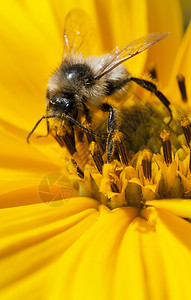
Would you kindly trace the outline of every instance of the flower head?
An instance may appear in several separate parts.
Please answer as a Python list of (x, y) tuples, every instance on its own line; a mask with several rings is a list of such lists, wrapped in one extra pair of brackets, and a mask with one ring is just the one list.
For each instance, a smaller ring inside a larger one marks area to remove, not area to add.
[[(73, 4), (64, 4), (60, 1), (31, 3), (14, 1), (9, 9), (9, 15), (4, 15), (8, 8), (6, 2), (1, 13), (2, 59), (1, 86), (2, 90), (1, 117), (1, 156), (2, 160), (0, 210), (1, 229), (0, 256), (3, 275), (0, 279), (1, 291), (1, 299), (125, 299), (190, 299), (190, 250), (191, 188), (191, 174), (190, 152), (191, 143), (189, 70), (191, 32), (189, 27), (178, 52), (176, 51), (181, 39), (180, 12), (177, 1), (160, 3), (154, 2), (147, 6), (145, 1), (128, 1), (109, 1), (110, 9), (103, 3), (81, 1), (81, 8), (87, 9), (100, 32), (101, 43), (96, 51), (105, 52), (124, 41), (124, 35), (129, 41), (152, 32), (172, 31), (171, 36), (129, 62), (128, 69), (134, 76), (138, 76), (147, 81), (165, 96), (162, 103), (152, 94), (133, 83), (122, 104), (114, 106), (122, 112), (117, 120), (120, 124), (113, 134), (115, 146), (112, 152), (112, 159), (107, 163), (108, 156), (105, 152), (107, 139), (97, 137), (93, 139), (90, 132), (84, 135), (84, 143), (77, 143), (75, 153), (69, 157), (66, 147), (59, 147), (66, 144), (65, 133), (63, 124), (50, 121), (50, 133), (49, 137), (31, 141), (31, 145), (26, 144), (26, 137), (34, 124), (34, 120), (44, 115), (45, 109), (44, 97), (47, 83), (52, 71), (62, 56), (62, 38), (64, 23), (64, 15), (73, 8)], [(101, 136), (107, 132), (107, 120), (104, 115), (96, 114), (93, 121), (94, 131)], [(37, 128), (37, 135), (44, 135), (43, 125)], [(169, 106), (172, 112), (172, 120), (169, 125)], [(17, 23), (12, 21), (17, 15)], [(110, 105), (115, 100), (108, 99)], [(168, 11), (171, 15), (170, 23)]]

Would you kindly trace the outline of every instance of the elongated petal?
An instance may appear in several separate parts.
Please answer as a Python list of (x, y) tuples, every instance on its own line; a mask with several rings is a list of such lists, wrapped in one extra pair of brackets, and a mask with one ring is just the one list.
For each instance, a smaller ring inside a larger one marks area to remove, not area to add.
[(24, 2), (18, 1), (9, 1), (9, 3), (4, 3), (0, 13), (1, 24), (0, 28), (1, 44), (0, 48), (1, 64), (1, 78), (0, 83), (2, 95), (1, 96), (1, 118), (9, 120), (12, 124), (16, 124), (20, 127), (29, 130), (33, 127), (35, 121), (39, 119), (44, 114), (44, 108), (47, 79), (61, 56), (62, 50), (62, 44), (51, 10), (50, 6), (48, 1), (41, 1), (32, 6), (29, 1)]
[[(1, 244), (0, 248), (1, 262), (1, 270), (4, 270), (4, 275), (0, 277), (1, 295), (1, 299), (8, 297), (7, 299), (16, 299), (28, 297), (34, 299), (35, 288), (39, 288), (37, 294), (45, 296), (49, 286), (48, 282), (52, 275), (52, 267), (58, 259), (71, 244), (75, 242), (96, 220), (98, 216), (97, 208), (99, 204), (98, 202), (90, 199), (76, 198), (64, 205), (61, 201), (59, 208), (52, 208), (44, 204), (30, 205), (32, 206), (0, 210), (1, 218)], [(44, 288), (40, 288), (39, 283), (43, 283), (44, 279), (46, 282)]]
[[(174, 67), (172, 71), (169, 89), (169, 94), (171, 93), (173, 96), (173, 100), (181, 105), (186, 108), (189, 105), (189, 109), (191, 106), (191, 91), (190, 87), (191, 83), (190, 77), (191, 79), (191, 72), (190, 68), (191, 62), (191, 22), (188, 27), (177, 55), (175, 62)], [(176, 78), (179, 74), (183, 75), (185, 78), (186, 89), (187, 93), (188, 103), (184, 104), (187, 106), (184, 106), (179, 89), (178, 90), (177, 78)]]
[(67, 198), (75, 197), (79, 195), (79, 191), (73, 187), (72, 183), (66, 174), (58, 172), (52, 172), (41, 174), (33, 174), (25, 172), (16, 172), (12, 169), (9, 173), (3, 170), (2, 169), (4, 177), (2, 181), (0, 181), (0, 191), (1, 189), (0, 198), (0, 208), (3, 208), (19, 206), (28, 205), (36, 203), (45, 203), (48, 205), (53, 207), (56, 206), (56, 200), (63, 200), (64, 203)]
[(183, 32), (183, 24), (182, 15), (179, 3), (179, 1), (175, 0), (164, 1), (156, 0), (157, 1), (147, 0), (148, 14), (148, 32), (169, 32), (170, 34), (169, 36), (155, 46), (149, 49), (147, 58), (146, 67), (150, 67), (155, 66), (157, 72), (160, 84), (164, 87), (168, 84), (171, 71), (174, 63), (178, 48), (180, 44)]
[[(182, 297), (188, 300), (191, 296), (191, 292), (189, 288), (188, 288), (190, 280), (190, 272), (189, 272), (191, 261), (190, 253), (191, 247), (191, 242), (190, 235), (191, 225), (187, 222), (175, 216), (167, 211), (162, 209), (158, 210), (150, 209), (143, 211), (143, 216), (148, 219), (148, 223), (152, 226), (155, 231), (157, 247), (154, 241), (156, 252), (160, 253), (158, 263), (160, 266), (156, 270), (160, 275), (163, 271), (162, 281), (163, 279), (163, 286), (158, 294), (162, 296), (150, 297), (156, 299), (179, 299)], [(150, 263), (150, 267), (152, 271), (152, 263), (153, 253), (146, 252), (143, 246), (143, 257), (145, 256), (146, 260), (145, 261), (148, 267)], [(153, 289), (157, 288), (156, 279), (153, 283)], [(148, 280), (150, 280), (151, 276), (147, 276)]]
[(148, 205), (152, 205), (158, 208), (162, 208), (166, 209), (171, 212), (178, 216), (185, 218), (191, 218), (191, 200), (175, 199), (166, 199), (164, 200), (160, 200), (148, 201), (147, 203)]
[(0, 150), (1, 162), (1, 167), (14, 170), (24, 170), (32, 173), (38, 170), (39, 173), (48, 172), (55, 170), (59, 171), (61, 168), (59, 167), (62, 156), (60, 152), (59, 153), (60, 148), (56, 143), (52, 143), (52, 139), (44, 139), (38, 140), (38, 144), (35, 145), (35, 139), (31, 144), (27, 144), (26, 138), (27, 136), (27, 132), (19, 129), (14, 126), (8, 125), (4, 126), (4, 122), (2, 122), (3, 126), (0, 129), (1, 138), (0, 142), (1, 144)]
[[(49, 299), (59, 299), (64, 296), (69, 299), (84, 298), (99, 299), (150, 299), (179, 299), (182, 290), (184, 294), (189, 300), (190, 292), (187, 285), (190, 279), (189, 270), (191, 262), (190, 259), (190, 243), (187, 239), (191, 231), (191, 226), (186, 222), (172, 216), (173, 224), (176, 228), (179, 226), (179, 237), (176, 233), (176, 229), (172, 234), (170, 222), (168, 222), (168, 215), (162, 213), (158, 214), (156, 210), (147, 211), (148, 222), (140, 217), (134, 218), (129, 225), (127, 216), (130, 212), (129, 208), (115, 210), (110, 214), (106, 215), (100, 222), (95, 225), (95, 230), (91, 230), (75, 245), (61, 258), (59, 275), (55, 280), (55, 286)], [(173, 256), (179, 262), (184, 252), (184, 258), (178, 267), (187, 277), (185, 283), (177, 269), (176, 273), (172, 264), (174, 260), (169, 259), (171, 254), (176, 247), (176, 250)], [(74, 274), (72, 283), (69, 274)], [(102, 229), (100, 233), (99, 226), (103, 224)], [(174, 291), (174, 279), (177, 285)], [(115, 219), (115, 225), (111, 226)], [(168, 239), (169, 244), (165, 243)]]
[[(142, 211), (142, 217), (138, 215), (138, 210), (134, 208), (121, 208), (111, 211), (103, 205), (99, 206), (99, 202), (85, 198), (73, 198), (68, 202), (55, 208), (51, 208), (43, 204), (1, 210), (1, 254), (2, 259), (1, 266), (6, 271), (1, 279), (1, 299), (11, 299), (14, 294), (14, 299), (25, 298), (33, 299), (34, 295), (32, 292), (41, 287), (37, 295), (43, 298), (52, 299), (122, 299), (126, 298), (135, 299), (179, 299), (182, 292), (186, 300), (190, 298), (189, 286), (191, 261), (190, 256), (191, 244), (190, 240), (191, 224), (161, 209), (148, 208)], [(19, 264), (22, 257), (23, 265)]]
[[(113, 48), (117, 46), (120, 48), (123, 47), (132, 41), (145, 35), (148, 33), (147, 14), (147, 10), (146, 1), (144, 0), (138, 2), (133, 0), (127, 1), (121, 0), (116, 2), (115, 0), (111, 0), (110, 3), (103, 1), (96, 1), (97, 14), (98, 22), (102, 40), (103, 45), (105, 50), (109, 51)], [(141, 55), (139, 55), (134, 59), (130, 59), (126, 64), (127, 68), (135, 75), (140, 74), (144, 66), (145, 61), (147, 54), (146, 52)]]

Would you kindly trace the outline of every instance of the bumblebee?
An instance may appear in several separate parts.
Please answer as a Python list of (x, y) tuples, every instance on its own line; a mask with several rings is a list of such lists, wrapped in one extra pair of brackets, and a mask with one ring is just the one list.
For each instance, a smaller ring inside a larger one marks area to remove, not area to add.
[[(84, 56), (81, 52), (82, 47), (88, 39), (87, 28), (88, 18), (84, 11), (74, 10), (67, 15), (65, 22), (64, 37), (64, 52), (63, 59), (60, 66), (49, 79), (46, 96), (46, 113), (36, 124), (27, 137), (28, 142), (31, 135), (44, 118), (47, 123), (47, 136), (50, 132), (60, 145), (66, 147), (72, 157), (76, 151), (76, 139), (81, 142), (85, 131), (89, 144), (96, 141), (96, 137), (99, 139), (105, 139), (107, 162), (111, 161), (114, 150), (114, 135), (120, 126), (120, 106), (117, 108), (104, 99), (113, 95), (119, 104), (128, 92), (130, 82), (134, 82), (143, 88), (155, 94), (158, 99), (165, 105), (169, 112), (171, 122), (172, 114), (170, 107), (170, 103), (166, 97), (159, 91), (154, 83), (140, 78), (132, 77), (126, 68), (122, 63), (136, 55), (144, 51), (167, 36), (169, 33), (152, 33), (139, 39), (135, 40), (120, 50), (116, 48), (110, 53), (99, 56)], [(92, 128), (92, 119), (97, 111), (108, 112), (107, 131), (105, 134), (98, 134)], [(102, 168), (98, 162), (98, 158), (92, 155), (100, 173)], [(52, 119), (52, 124), (50, 129), (50, 119)]]

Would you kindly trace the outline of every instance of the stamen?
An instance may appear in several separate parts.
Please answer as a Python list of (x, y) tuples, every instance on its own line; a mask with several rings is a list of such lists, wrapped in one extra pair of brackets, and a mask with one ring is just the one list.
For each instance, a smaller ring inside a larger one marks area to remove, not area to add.
[(188, 146), (190, 147), (191, 137), (191, 126), (190, 122), (187, 117), (185, 117), (181, 119), (180, 123), (183, 130), (183, 132), (185, 136)]
[(157, 80), (158, 78), (157, 74), (156, 69), (157, 68), (153, 67), (149, 70), (150, 77), (154, 80)]
[(163, 152), (164, 158), (167, 165), (167, 166), (172, 163), (172, 153), (171, 146), (170, 135), (170, 131), (168, 131), (164, 129), (161, 133), (160, 136), (162, 140)]
[(84, 174), (82, 170), (78, 167), (77, 162), (73, 159), (71, 159), (71, 161), (76, 168), (77, 172), (79, 177), (83, 179), (84, 178)]
[(190, 155), (189, 168), (191, 172), (191, 124), (187, 117), (185, 117), (181, 119), (180, 123), (183, 130), (184, 135), (186, 139), (188, 146), (190, 149)]
[(119, 190), (116, 184), (114, 183), (116, 182), (112, 182), (111, 184), (111, 188), (113, 192), (118, 193), (119, 193)]
[(187, 100), (187, 95), (185, 82), (185, 78), (182, 74), (178, 74), (180, 75), (177, 75), (176, 79), (177, 79), (178, 84), (182, 99), (184, 102), (187, 102), (188, 98)]
[(146, 149), (143, 151), (142, 162), (143, 171), (145, 178), (150, 180), (152, 176), (151, 162), (152, 158), (152, 152), (150, 150)]
[(99, 148), (98, 144), (93, 141), (92, 141), (90, 145), (90, 151), (93, 159), (99, 172), (102, 174), (102, 170), (104, 163), (101, 153), (99, 149)]
[(119, 156), (122, 163), (128, 166), (129, 164), (129, 160), (127, 150), (124, 143), (123, 138), (123, 134), (120, 132), (116, 132), (115, 137), (115, 141), (117, 146), (119, 150)]

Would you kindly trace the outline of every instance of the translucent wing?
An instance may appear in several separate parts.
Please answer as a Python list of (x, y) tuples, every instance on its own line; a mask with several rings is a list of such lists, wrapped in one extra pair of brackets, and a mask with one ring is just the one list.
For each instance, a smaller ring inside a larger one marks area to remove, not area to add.
[(72, 53), (82, 53), (87, 52), (91, 38), (90, 38), (92, 34), (93, 30), (90, 18), (89, 17), (83, 10), (77, 9), (73, 9), (75, 10), (70, 11), (66, 17), (65, 21), (64, 36), (64, 56), (65, 56)]
[(142, 52), (156, 43), (167, 36), (170, 33), (153, 33), (136, 40), (135, 40), (131, 43), (123, 48), (124, 49), (118, 50), (117, 48), (113, 50), (108, 58), (102, 67), (97, 73), (94, 79), (98, 79), (116, 67), (120, 64), (132, 57)]

